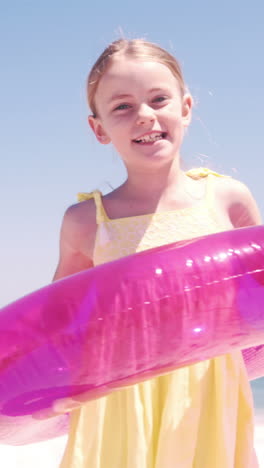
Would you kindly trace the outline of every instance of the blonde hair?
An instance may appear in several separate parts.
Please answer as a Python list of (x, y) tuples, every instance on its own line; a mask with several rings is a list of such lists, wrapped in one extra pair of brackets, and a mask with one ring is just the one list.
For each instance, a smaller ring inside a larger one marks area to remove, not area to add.
[(173, 55), (172, 55), (164, 49), (153, 43), (140, 39), (127, 40), (125, 39), (120, 39), (111, 43), (103, 52), (96, 61), (89, 74), (87, 81), (87, 89), (88, 103), (94, 117), (96, 117), (95, 95), (100, 81), (102, 77), (112, 63), (115, 57), (119, 55), (136, 58), (155, 61), (165, 65), (168, 67), (177, 80), (179, 85), (182, 96), (186, 93), (186, 88), (180, 65)]

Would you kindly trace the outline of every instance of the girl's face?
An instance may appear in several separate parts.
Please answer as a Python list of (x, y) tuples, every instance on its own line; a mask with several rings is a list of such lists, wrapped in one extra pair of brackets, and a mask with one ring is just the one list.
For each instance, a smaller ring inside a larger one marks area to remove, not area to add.
[(127, 168), (145, 165), (149, 168), (158, 165), (171, 161), (179, 156), (179, 151), (184, 132), (184, 128), (188, 126), (190, 121), (192, 100), (190, 94), (182, 97), (178, 83), (176, 79), (168, 67), (160, 63), (129, 58), (123, 56), (116, 58), (99, 82), (95, 98), (95, 103), (98, 114), (96, 118), (89, 116), (89, 122), (99, 142), (106, 144), (111, 142), (119, 153)]

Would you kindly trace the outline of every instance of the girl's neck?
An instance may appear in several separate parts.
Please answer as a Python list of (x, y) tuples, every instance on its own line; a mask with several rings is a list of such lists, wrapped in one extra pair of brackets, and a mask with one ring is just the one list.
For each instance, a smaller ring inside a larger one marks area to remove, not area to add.
[(184, 178), (186, 177), (184, 173), (181, 169), (178, 161), (174, 161), (170, 167), (163, 167), (159, 168), (154, 171), (138, 169), (128, 170), (128, 178), (122, 186), (123, 197), (134, 198), (148, 200), (146, 199), (153, 200), (153, 198), (165, 198), (175, 192), (182, 184)]

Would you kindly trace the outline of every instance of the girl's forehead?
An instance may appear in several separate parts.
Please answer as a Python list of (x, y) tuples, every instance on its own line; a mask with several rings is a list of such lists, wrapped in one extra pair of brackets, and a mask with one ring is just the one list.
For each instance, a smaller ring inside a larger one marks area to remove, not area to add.
[(144, 87), (149, 84), (150, 87), (163, 83), (169, 86), (173, 86), (177, 85), (177, 79), (166, 65), (156, 61), (135, 58), (119, 57), (114, 59), (112, 63), (104, 73), (99, 83), (98, 91), (105, 93), (112, 87), (134, 86)]
[(131, 71), (134, 73), (138, 73), (150, 71), (151, 73), (154, 69), (157, 73), (158, 72), (172, 75), (172, 73), (168, 66), (156, 60), (152, 59), (148, 59), (143, 57), (141, 58), (136, 58), (124, 56), (118, 56), (113, 59), (111, 64), (108, 68), (105, 73), (109, 75), (120, 74), (120, 72), (125, 73), (129, 75)]

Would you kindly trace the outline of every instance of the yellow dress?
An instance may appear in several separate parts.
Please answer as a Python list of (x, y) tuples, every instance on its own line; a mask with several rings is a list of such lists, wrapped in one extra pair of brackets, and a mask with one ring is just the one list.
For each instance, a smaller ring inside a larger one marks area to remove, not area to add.
[[(72, 412), (68, 442), (60, 468), (254, 468), (258, 466), (253, 446), (253, 411), (252, 396), (241, 354), (236, 352), (199, 363), (115, 392), (105, 397), (89, 402)], [(192, 207), (182, 210), (110, 220), (103, 207), (99, 191), (93, 193), (97, 209), (97, 219), (98, 227), (94, 255), (94, 263), (98, 264), (153, 247), (180, 240), (226, 230), (221, 225), (214, 210), (213, 189), (214, 179), (218, 175), (206, 170), (200, 173), (194, 172), (187, 173), (192, 177), (207, 177), (205, 198)], [(92, 196), (81, 194), (80, 200), (84, 200)]]

